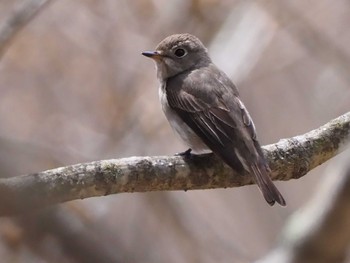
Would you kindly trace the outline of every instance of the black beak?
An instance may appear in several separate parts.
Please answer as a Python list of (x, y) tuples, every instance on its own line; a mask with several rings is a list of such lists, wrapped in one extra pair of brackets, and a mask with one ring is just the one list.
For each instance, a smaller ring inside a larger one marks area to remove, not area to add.
[(156, 51), (144, 51), (146, 52), (142, 52), (142, 56), (143, 55), (150, 58), (155, 58), (160, 56), (160, 54)]

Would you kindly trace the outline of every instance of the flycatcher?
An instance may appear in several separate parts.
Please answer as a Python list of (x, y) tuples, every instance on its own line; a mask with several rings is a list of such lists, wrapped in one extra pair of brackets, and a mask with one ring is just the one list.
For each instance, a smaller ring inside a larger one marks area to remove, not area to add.
[(226, 74), (215, 66), (209, 56), (207, 50), (198, 38), (189, 34), (176, 34), (166, 38), (158, 44), (155, 51), (148, 51), (141, 53), (145, 56), (152, 58), (156, 63), (158, 79), (160, 83), (159, 95), (163, 110), (171, 126), (190, 148), (182, 154), (190, 156), (191, 152), (198, 154), (214, 152), (227, 164), (238, 172), (246, 171), (250, 173), (261, 191), (266, 201), (272, 206), (277, 201), (282, 207), (286, 205), (285, 200), (273, 183), (269, 176), (270, 170), (257, 138), (254, 124), (245, 106), (239, 97), (238, 90)]

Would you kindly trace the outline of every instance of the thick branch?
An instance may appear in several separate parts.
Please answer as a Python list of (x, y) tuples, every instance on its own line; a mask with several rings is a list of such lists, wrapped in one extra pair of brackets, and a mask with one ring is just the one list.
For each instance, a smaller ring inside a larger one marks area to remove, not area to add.
[[(241, 176), (234, 172), (218, 158), (212, 155), (207, 155), (186, 159), (177, 156), (149, 157), (135, 157), (111, 160), (105, 160), (68, 166), (29, 175), (0, 179), (0, 215), (6, 215), (71, 200), (127, 192), (141, 192), (165, 190), (184, 190), (235, 187), (252, 184), (251, 176)], [(350, 129), (350, 112), (337, 118), (317, 129), (300, 136), (282, 140), (275, 144), (269, 145), (264, 147), (271, 167), (273, 180), (285, 180), (296, 179), (304, 175), (312, 169), (338, 154), (349, 139)]]

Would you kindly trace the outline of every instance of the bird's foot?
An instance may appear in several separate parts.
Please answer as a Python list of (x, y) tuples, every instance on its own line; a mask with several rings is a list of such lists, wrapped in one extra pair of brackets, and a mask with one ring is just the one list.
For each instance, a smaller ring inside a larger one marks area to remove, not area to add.
[(181, 156), (186, 158), (190, 158), (192, 156), (191, 152), (192, 150), (190, 147), (189, 149), (183, 152), (176, 153), (175, 156)]

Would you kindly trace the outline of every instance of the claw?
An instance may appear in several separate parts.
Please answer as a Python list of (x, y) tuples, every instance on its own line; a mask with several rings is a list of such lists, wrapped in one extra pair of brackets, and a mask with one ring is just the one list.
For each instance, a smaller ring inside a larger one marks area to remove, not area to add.
[(191, 153), (192, 149), (190, 147), (189, 149), (183, 152), (176, 153), (175, 156), (182, 156), (186, 158), (190, 158), (192, 154)]

